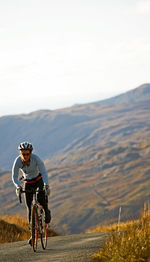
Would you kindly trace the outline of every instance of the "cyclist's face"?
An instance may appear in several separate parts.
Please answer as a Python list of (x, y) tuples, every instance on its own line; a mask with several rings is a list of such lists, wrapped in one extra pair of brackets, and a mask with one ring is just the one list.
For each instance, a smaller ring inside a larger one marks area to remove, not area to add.
[(21, 158), (26, 162), (28, 162), (30, 159), (31, 155), (31, 151), (29, 150), (22, 150), (21, 152), (20, 150)]

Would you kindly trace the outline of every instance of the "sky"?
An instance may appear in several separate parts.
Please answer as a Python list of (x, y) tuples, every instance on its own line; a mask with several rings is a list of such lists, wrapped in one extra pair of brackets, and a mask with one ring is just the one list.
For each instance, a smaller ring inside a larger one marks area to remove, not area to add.
[(0, 116), (14, 114), (28, 113), (34, 111), (42, 109), (48, 109), (53, 110), (79, 104), (97, 101), (120, 94), (140, 86), (141, 84), (150, 82), (150, 0), (54, 0), (0, 0)]

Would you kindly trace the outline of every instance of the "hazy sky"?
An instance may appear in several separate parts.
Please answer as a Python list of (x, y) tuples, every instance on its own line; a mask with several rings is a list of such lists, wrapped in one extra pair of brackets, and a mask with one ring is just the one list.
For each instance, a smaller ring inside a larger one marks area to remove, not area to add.
[(134, 88), (144, 83), (150, 82), (150, 0), (43, 0), (0, 0), (0, 115), (25, 113), (40, 109), (52, 109), (61, 108), (78, 103), (83, 103), (100, 100), (123, 92)]

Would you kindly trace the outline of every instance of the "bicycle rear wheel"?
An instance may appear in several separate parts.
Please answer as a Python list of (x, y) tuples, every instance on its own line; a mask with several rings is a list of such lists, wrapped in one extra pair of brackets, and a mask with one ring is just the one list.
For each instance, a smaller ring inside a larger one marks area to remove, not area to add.
[(37, 249), (38, 233), (38, 219), (37, 208), (38, 207), (34, 206), (32, 208), (32, 246), (34, 253)]
[(43, 249), (46, 249), (47, 243), (47, 225), (44, 220), (44, 212), (43, 210), (41, 222), (40, 234), (41, 240), (41, 244)]

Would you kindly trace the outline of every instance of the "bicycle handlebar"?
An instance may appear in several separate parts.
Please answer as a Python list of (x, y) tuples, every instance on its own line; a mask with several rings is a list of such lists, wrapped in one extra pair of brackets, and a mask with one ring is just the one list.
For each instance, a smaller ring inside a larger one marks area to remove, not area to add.
[(38, 189), (24, 190), (21, 189), (19, 193), (19, 201), (21, 205), (22, 201), (21, 194), (24, 193), (31, 193), (35, 194), (36, 193), (45, 191), (45, 196), (47, 199), (47, 194), (45, 188), (44, 190)]

